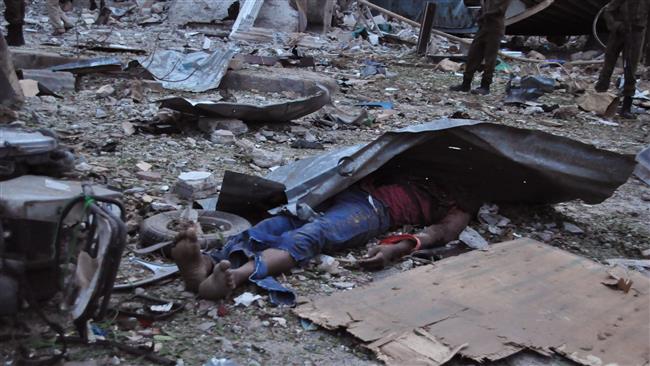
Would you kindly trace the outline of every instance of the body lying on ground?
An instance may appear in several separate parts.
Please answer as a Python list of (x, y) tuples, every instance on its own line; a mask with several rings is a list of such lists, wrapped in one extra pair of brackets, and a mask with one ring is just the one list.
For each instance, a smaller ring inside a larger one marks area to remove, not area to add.
[(372, 239), (387, 232), (407, 225), (425, 227), (419, 234), (401, 236), (391, 243), (373, 247), (358, 264), (367, 269), (380, 269), (390, 262), (416, 251), (443, 245), (457, 238), (479, 207), (478, 201), (474, 200), (461, 188), (452, 186), (439, 180), (416, 178), (395, 180), (369, 177), (333, 197), (317, 208), (319, 216), (308, 222), (289, 215), (277, 215), (262, 221), (248, 230), (229, 239), (222, 249), (202, 253), (197, 242), (196, 230), (192, 228), (178, 236), (171, 255), (177, 264), (187, 289), (197, 293), (203, 298), (215, 300), (226, 298), (237, 287), (249, 281), (269, 291), (271, 301), (277, 304), (293, 304), (295, 299), (293, 292), (280, 284), (272, 277), (289, 271), (294, 267), (305, 264), (318, 255), (362, 246)]

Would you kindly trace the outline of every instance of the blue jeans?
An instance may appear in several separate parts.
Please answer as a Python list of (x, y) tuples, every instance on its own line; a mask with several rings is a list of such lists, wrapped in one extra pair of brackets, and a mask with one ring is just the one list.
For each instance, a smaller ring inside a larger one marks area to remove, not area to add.
[(385, 232), (390, 228), (390, 220), (387, 209), (381, 203), (359, 188), (354, 187), (337, 195), (317, 210), (324, 213), (311, 221), (305, 221), (291, 216), (279, 215), (262, 221), (245, 232), (230, 238), (222, 249), (213, 251), (209, 254), (216, 262), (226, 259), (230, 260), (234, 268), (240, 267), (253, 258), (255, 262), (255, 269), (249, 279), (269, 292), (271, 301), (276, 304), (294, 305), (295, 301), (295, 293), (281, 285), (272, 277), (268, 275), (266, 265), (261, 259), (261, 252), (267, 249), (273, 248), (287, 251), (295, 261), (302, 265), (323, 252), (327, 253), (363, 245), (376, 236)]

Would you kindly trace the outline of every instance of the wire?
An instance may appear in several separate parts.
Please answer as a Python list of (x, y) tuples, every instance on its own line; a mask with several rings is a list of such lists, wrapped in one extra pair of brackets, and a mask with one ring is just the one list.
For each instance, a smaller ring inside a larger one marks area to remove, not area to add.
[(602, 48), (606, 48), (606, 46), (601, 40), (598, 35), (597, 30), (597, 24), (600, 17), (609, 4), (607, 4), (601, 8), (595, 17), (592, 25), (592, 29), (593, 35), (596, 40), (601, 46)]

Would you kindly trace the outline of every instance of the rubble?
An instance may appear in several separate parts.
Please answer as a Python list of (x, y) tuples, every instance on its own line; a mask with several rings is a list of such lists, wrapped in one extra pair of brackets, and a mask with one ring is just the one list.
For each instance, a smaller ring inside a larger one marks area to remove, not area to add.
[[(615, 116), (615, 94), (599, 99), (592, 96), (603, 50), (589, 48), (587, 37), (575, 36), (557, 46), (540, 37), (530, 37), (519, 45), (507, 36), (508, 49), (501, 52), (505, 67), (496, 73), (493, 94), (485, 97), (447, 91), (461, 76), (469, 34), (451, 38), (434, 28), (425, 45), (415, 46), (424, 27), (372, 9), (370, 14), (359, 1), (285, 1), (240, 1), (239, 16), (231, 1), (141, 1), (107, 3), (112, 12), (105, 25), (95, 24), (100, 12), (74, 6), (75, 30), (52, 38), (43, 3), (33, 2), (26, 8), (26, 47), (10, 48), (17, 74), (30, 83), (30, 96), (19, 110), (0, 108), (0, 124), (14, 119), (13, 128), (56, 132), (59, 143), (53, 158), (63, 157), (65, 179), (104, 185), (122, 192), (127, 242), (116, 280), (122, 291), (112, 293), (110, 306), (132, 302), (136, 286), (145, 284), (148, 294), (179, 305), (175, 317), (143, 321), (125, 314), (105, 323), (93, 321), (90, 329), (140, 353), (98, 340), (94, 346), (69, 343), (68, 360), (104, 363), (142, 363), (142, 357), (170, 358), (172, 364), (202, 364), (213, 358), (239, 364), (375, 364), (381, 360), (364, 350), (362, 342), (318, 329), (314, 323), (297, 318), (290, 309), (272, 306), (268, 298), (257, 299), (248, 307), (234, 305), (239, 291), (220, 304), (197, 300), (185, 290), (167, 253), (175, 235), (176, 215), (189, 206), (211, 211), (242, 195), (255, 198), (231, 204), (238, 209), (257, 212), (261, 221), (269, 208), (300, 210), (337, 189), (342, 189), (361, 172), (375, 167), (371, 154), (405, 146), (415, 132), (394, 132), (453, 115), (509, 128), (518, 144), (502, 154), (512, 157), (512, 165), (494, 164), (489, 153), (503, 146), (490, 133), (446, 132), (425, 142), (436, 151), (418, 151), (416, 168), (435, 158), (445, 164), (434, 174), (458, 174), (479, 188), (507, 176), (518, 184), (503, 184), (503, 192), (514, 195), (540, 181), (565, 185), (575, 191), (591, 187), (589, 199), (521, 207), (507, 204), (487, 208), (469, 226), (489, 244), (526, 236), (599, 262), (614, 258), (631, 261), (645, 259), (648, 240), (647, 186), (643, 181), (643, 151), (647, 146), (648, 104), (643, 95), (650, 85), (642, 76), (634, 108), (640, 118), (626, 122)], [(449, 254), (406, 258), (377, 273), (360, 272), (357, 262), (368, 248), (322, 258), (278, 280), (310, 298), (361, 291), (401, 273), (420, 270), (433, 260), (465, 252), (467, 245), (457, 242), (444, 248)], [(572, 140), (628, 156), (638, 155), (634, 174), (604, 202), (595, 205), (594, 198), (609, 196), (612, 190), (595, 184), (616, 176), (629, 165), (609, 162), (607, 172), (599, 176), (551, 174), (532, 163), (526, 151), (539, 150), (577, 161), (569, 171), (591, 171), (574, 150), (554, 149)], [(18, 318), (30, 328), (30, 338), (8, 339), (0, 345), (0, 361), (15, 363), (18, 345), (28, 354), (55, 348), (33, 346), (33, 335), (56, 340), (56, 332), (44, 328), (35, 314), (22, 308)], [(555, 83), (534, 99), (511, 105), (503, 102), (509, 79), (536, 76)], [(296, 160), (319, 159), (328, 153), (326, 168), (292, 170), (299, 180), (285, 188), (261, 177), (283, 177)], [(210, 230), (236, 221), (202, 214), (196, 218), (209, 235), (201, 247), (223, 246), (224, 239)], [(176, 190), (179, 174), (195, 171), (212, 174), (208, 185), (183, 189)], [(615, 279), (605, 273), (594, 281), (600, 291), (629, 299), (644, 282), (634, 278), (628, 293), (602, 285)], [(479, 342), (435, 344), (446, 355), (469, 354)], [(67, 335), (73, 334), (55, 300), (42, 303), (46, 315), (63, 324)], [(589, 351), (578, 348), (575, 355), (566, 348), (552, 348), (565, 355), (549, 359), (561, 364), (582, 354), (598, 354), (599, 346)], [(552, 144), (531, 138), (528, 130), (555, 135)], [(592, 335), (610, 350), (610, 329)], [(152, 283), (147, 280), (156, 274), (139, 263), (141, 259), (165, 273)], [(479, 145), (482, 152), (471, 165), (463, 154)], [(368, 144), (385, 135), (393, 135), (360, 152), (348, 146)], [(528, 364), (520, 351), (503, 362)], [(496, 246), (490, 244), (487, 251), (458, 255), (493, 255)], [(635, 277), (643, 269), (636, 263), (625, 269)], [(0, 153), (0, 177), (6, 179), (4, 158)], [(447, 283), (441, 281), (420, 288), (436, 290)], [(13, 335), (16, 330), (6, 323), (0, 333)], [(536, 364), (550, 363), (548, 356), (534, 356)], [(572, 277), (563, 286), (581, 291)], [(465, 366), (471, 364), (457, 357), (449, 363)], [(459, 338), (473, 333), (462, 325)], [(31, 173), (38, 169), (31, 162), (24, 164)], [(455, 171), (454, 166), (473, 167), (470, 171)], [(39, 84), (55, 94), (44, 96)], [(31, 226), (33, 234), (46, 233)], [(498, 301), (513, 299), (508, 293)]]

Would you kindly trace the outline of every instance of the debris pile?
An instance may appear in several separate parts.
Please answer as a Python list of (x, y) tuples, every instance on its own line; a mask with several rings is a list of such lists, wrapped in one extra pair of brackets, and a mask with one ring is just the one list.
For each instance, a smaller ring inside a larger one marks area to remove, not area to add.
[[(472, 360), (495, 362), (503, 358), (528, 363), (628, 364), (647, 363), (647, 313), (631, 311), (647, 300), (650, 201), (649, 178), (650, 112), (648, 68), (641, 66), (631, 109), (637, 119), (626, 119), (617, 114), (623, 79), (604, 92), (594, 90), (605, 52), (586, 34), (584, 21), (558, 28), (560, 34), (542, 34), (535, 23), (558, 9), (564, 17), (573, 12), (560, 1), (539, 3), (539, 12), (515, 16), (502, 43), (490, 95), (452, 92), (448, 89), (462, 80), (478, 8), (443, 0), (413, 12), (408, 3), (373, 0), (106, 1), (92, 10), (80, 1), (67, 13), (75, 27), (53, 36), (44, 1), (27, 4), (24, 24), (25, 46), (0, 49), (0, 315), (21, 314), (0, 320), (0, 362), (17, 364), (41, 357), (110, 364), (223, 365), (248, 364), (406, 364), (413, 363), (470, 365)], [(481, 202), (457, 240), (410, 253), (378, 271), (365, 271), (360, 264), (369, 250), (388, 237), (421, 233), (421, 226), (407, 224), (351, 250), (321, 253), (274, 279), (298, 295), (296, 309), (276, 305), (268, 292), (248, 283), (220, 301), (209, 301), (187, 290), (171, 251), (191, 231), (203, 251), (218, 249), (272, 214), (315, 219), (320, 203), (379, 172), (402, 182), (424, 173), (491, 196)], [(450, 25), (436, 7), (463, 13)], [(600, 10), (599, 0), (585, 1), (585, 14)], [(603, 19), (595, 24), (598, 38), (605, 39)], [(25, 281), (37, 299), (23, 298)], [(623, 327), (636, 336), (619, 341)], [(575, 297), (597, 299), (593, 304), (572, 301)], [(595, 320), (590, 305), (607, 315)], [(613, 75), (624, 75), (623, 63), (617, 63)], [(495, 311), (500, 317), (488, 319), (479, 315)], [(56, 326), (42, 322), (41, 312)], [(532, 298), (536, 307), (521, 306)]]

